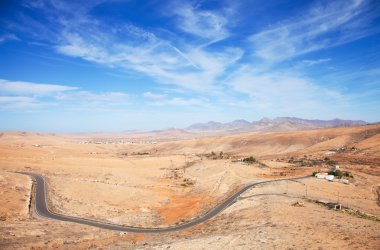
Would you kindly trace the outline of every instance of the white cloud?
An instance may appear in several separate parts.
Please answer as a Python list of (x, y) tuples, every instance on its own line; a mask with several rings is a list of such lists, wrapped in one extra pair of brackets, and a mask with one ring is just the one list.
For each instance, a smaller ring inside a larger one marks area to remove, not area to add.
[(0, 103), (7, 103), (22, 102), (27, 103), (34, 102), (34, 98), (22, 96), (0, 96)]
[(313, 66), (324, 63), (331, 61), (331, 58), (321, 58), (323, 59), (311, 60), (303, 60), (301, 61), (299, 66), (305, 66), (310, 67), (308, 66)]
[(187, 98), (179, 97), (175, 97), (170, 99), (161, 100), (154, 102), (150, 103), (150, 105), (157, 106), (163, 106), (167, 105), (172, 106), (206, 106), (208, 102), (208, 100), (202, 98), (196, 99), (198, 98)]
[(8, 109), (33, 108), (49, 105), (50, 106), (59, 104), (66, 107), (80, 104), (86, 106), (124, 106), (130, 104), (130, 95), (123, 92), (105, 92), (97, 93), (81, 90), (77, 87), (71, 87), (62, 85), (44, 84), (28, 82), (12, 81), (0, 79), (0, 103)]
[[(227, 48), (221, 52), (212, 52), (208, 51), (204, 48), (199, 48), (189, 45), (185, 50), (181, 50), (174, 46), (169, 42), (158, 38), (152, 33), (130, 25), (126, 27), (114, 27), (111, 33), (103, 27), (99, 27), (93, 24), (91, 30), (78, 24), (74, 31), (67, 31), (62, 34), (62, 38), (60, 42), (56, 47), (58, 52), (70, 56), (78, 57), (111, 67), (117, 67), (132, 70), (146, 74), (155, 79), (162, 84), (169, 84), (178, 86), (182, 88), (200, 91), (207, 91), (216, 89), (216, 79), (222, 75), (228, 67), (241, 58), (243, 51), (237, 48)], [(87, 30), (87, 32), (80, 32), (83, 30)]]
[(31, 97), (23, 96), (0, 96), (0, 110), (7, 110), (20, 109), (29, 110), (35, 108), (37, 108), (43, 106), (48, 105), (48, 103), (42, 103), (40, 102), (36, 99)]
[(143, 65), (135, 66), (135, 69), (155, 77), (160, 83), (167, 84), (173, 84), (182, 88), (204, 92), (217, 91), (221, 90), (221, 86), (217, 83), (217, 78), (223, 75), (230, 66), (240, 59), (243, 54), (242, 50), (235, 48), (231, 48), (219, 53), (211, 53), (201, 49), (193, 49), (188, 52), (187, 56), (197, 67), (196, 69), (180, 71), (179, 67), (164, 68), (159, 65)]
[(35, 95), (39, 96), (48, 95), (59, 92), (74, 90), (78, 89), (77, 87), (73, 87), (61, 85), (45, 84), (29, 82), (17, 81), (12, 81), (1, 79), (0, 80), (0, 94), (24, 95)]
[(265, 72), (255, 72), (247, 70), (243, 70), (230, 79), (231, 87), (236, 91), (243, 93), (249, 96), (249, 102), (239, 102), (240, 104), (265, 113), (273, 113), (276, 115), (286, 114), (300, 116), (310, 113), (314, 113), (330, 111), (335, 111), (345, 104), (347, 100), (340, 92), (321, 87), (313, 82), (309, 79), (304, 77), (285, 73)]
[(14, 40), (19, 40), (17, 36), (13, 34), (2, 34), (4, 35), (0, 35), (0, 43), (7, 41)]
[(282, 23), (253, 35), (248, 39), (253, 43), (254, 55), (273, 62), (285, 60), (292, 57), (308, 53), (314, 51), (342, 44), (364, 37), (379, 31), (366, 27), (368, 21), (376, 15), (369, 10), (367, 4), (368, 2), (364, 0), (358, 0), (354, 1), (334, 1), (323, 7), (314, 7), (301, 17), (286, 21)]
[(128, 94), (121, 92), (113, 92), (95, 93), (87, 91), (73, 91), (75, 92), (65, 93), (61, 93), (55, 96), (56, 99), (62, 101), (73, 101), (87, 103), (102, 103), (106, 105), (124, 104), (128, 104), (130, 100), (130, 96)]
[(179, 18), (178, 27), (184, 31), (200, 37), (209, 39), (213, 42), (221, 40), (229, 36), (229, 32), (225, 27), (228, 21), (221, 15), (217, 13), (211, 11), (207, 11), (199, 10), (193, 6), (187, 4), (183, 4), (175, 8), (174, 12)]
[(149, 92), (145, 92), (144, 94), (143, 92), (143, 96), (148, 98), (155, 99), (165, 99), (163, 98), (167, 97), (167, 94), (157, 94)]
[[(52, 24), (48, 26), (33, 19), (22, 21), (31, 25), (31, 32), (34, 38), (46, 39), (49, 44), (53, 44), (57, 52), (72, 57), (76, 57), (110, 67), (115, 67), (130, 70), (148, 75), (161, 84), (169, 84), (181, 88), (196, 91), (214, 91), (220, 88), (217, 79), (221, 77), (233, 63), (240, 59), (243, 53), (243, 49), (227, 47), (218, 52), (207, 50), (208, 45), (218, 40), (226, 38), (229, 34), (227, 27), (227, 18), (217, 11), (203, 10), (188, 4), (174, 6), (170, 11), (177, 17), (178, 25), (186, 32), (193, 34), (196, 38), (181, 42), (184, 38), (178, 37), (168, 40), (158, 37), (151, 31), (130, 24), (120, 23), (111, 25), (94, 19), (88, 12), (101, 1), (82, 2), (73, 5), (58, 1), (49, 0), (37, 2), (39, 4), (27, 4), (27, 8), (37, 8)], [(24, 31), (28, 28), (17, 26)]]

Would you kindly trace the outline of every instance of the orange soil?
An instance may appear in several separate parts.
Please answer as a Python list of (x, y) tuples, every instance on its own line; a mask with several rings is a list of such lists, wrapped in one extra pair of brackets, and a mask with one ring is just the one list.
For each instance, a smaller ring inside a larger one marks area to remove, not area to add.
[[(156, 209), (156, 210), (162, 219), (164, 224), (171, 225), (185, 221), (186, 221), (201, 213), (205, 208), (208, 204), (213, 204), (214, 200), (213, 198), (208, 196), (204, 194), (191, 194), (181, 195), (170, 193), (172, 194), (168, 195), (170, 202), (167, 203)], [(158, 193), (162, 193), (162, 190), (155, 189)]]

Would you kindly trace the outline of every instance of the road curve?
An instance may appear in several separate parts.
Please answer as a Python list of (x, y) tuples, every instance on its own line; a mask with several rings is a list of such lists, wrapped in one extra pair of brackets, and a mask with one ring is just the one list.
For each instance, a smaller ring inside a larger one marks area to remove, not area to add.
[(142, 233), (167, 233), (186, 229), (204, 222), (215, 216), (234, 203), (241, 194), (250, 189), (260, 184), (289, 180), (301, 179), (311, 177), (308, 176), (284, 179), (270, 180), (250, 184), (241, 189), (224, 201), (213, 208), (205, 214), (197, 218), (185, 223), (173, 226), (162, 228), (147, 228), (128, 226), (120, 225), (107, 222), (101, 221), (58, 214), (49, 210), (46, 200), (46, 195), (47, 193), (45, 180), (42, 176), (36, 173), (26, 172), (16, 172), (22, 174), (27, 175), (34, 179), (36, 183), (35, 203), (34, 204), (35, 211), (39, 216), (57, 220), (77, 223), (96, 227), (111, 230), (123, 232)]

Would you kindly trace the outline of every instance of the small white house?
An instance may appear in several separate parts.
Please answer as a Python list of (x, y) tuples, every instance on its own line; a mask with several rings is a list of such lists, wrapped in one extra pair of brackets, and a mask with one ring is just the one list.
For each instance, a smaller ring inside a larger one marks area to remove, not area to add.
[(334, 180), (335, 176), (333, 175), (328, 175), (324, 178), (329, 181), (330, 181)]
[(325, 179), (328, 174), (326, 173), (317, 173), (315, 176), (319, 179)]
[(335, 176), (331, 175), (328, 175), (328, 173), (317, 173), (315, 176), (319, 179), (325, 179), (329, 181), (330, 181), (334, 180)]

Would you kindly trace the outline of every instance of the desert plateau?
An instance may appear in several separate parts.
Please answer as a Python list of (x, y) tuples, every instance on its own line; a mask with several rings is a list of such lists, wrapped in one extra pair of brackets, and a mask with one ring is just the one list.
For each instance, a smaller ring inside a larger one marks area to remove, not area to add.
[[(295, 248), (322, 249), (338, 248), (355, 249), (377, 249), (380, 245), (380, 187), (379, 183), (380, 141), (380, 125), (283, 132), (259, 132), (224, 136), (174, 140), (137, 136), (119, 137), (122, 135), (72, 135), (9, 131), (0, 133), (0, 163), (1, 205), (0, 248), (5, 249), (43, 249), (47, 248), (70, 249), (106, 248), (129, 249), (208, 249), (212, 248), (239, 249)], [(166, 233), (133, 233), (113, 231), (89, 226), (43, 218), (37, 214), (33, 205), (34, 180), (16, 171), (39, 173), (44, 176), (47, 184), (47, 202), (50, 210), (59, 214), (142, 228), (162, 228), (179, 225), (200, 217), (241, 188), (249, 184), (266, 180), (277, 180), (308, 176), (298, 180), (286, 180), (255, 186), (238, 197), (235, 202), (210, 220), (183, 230)], [(351, 177), (330, 181), (312, 176), (313, 172), (327, 172), (337, 166), (342, 171), (350, 171)], [(343, 205), (342, 210), (329, 208), (330, 203)], [(253, 161), (242, 160), (253, 156)]]

